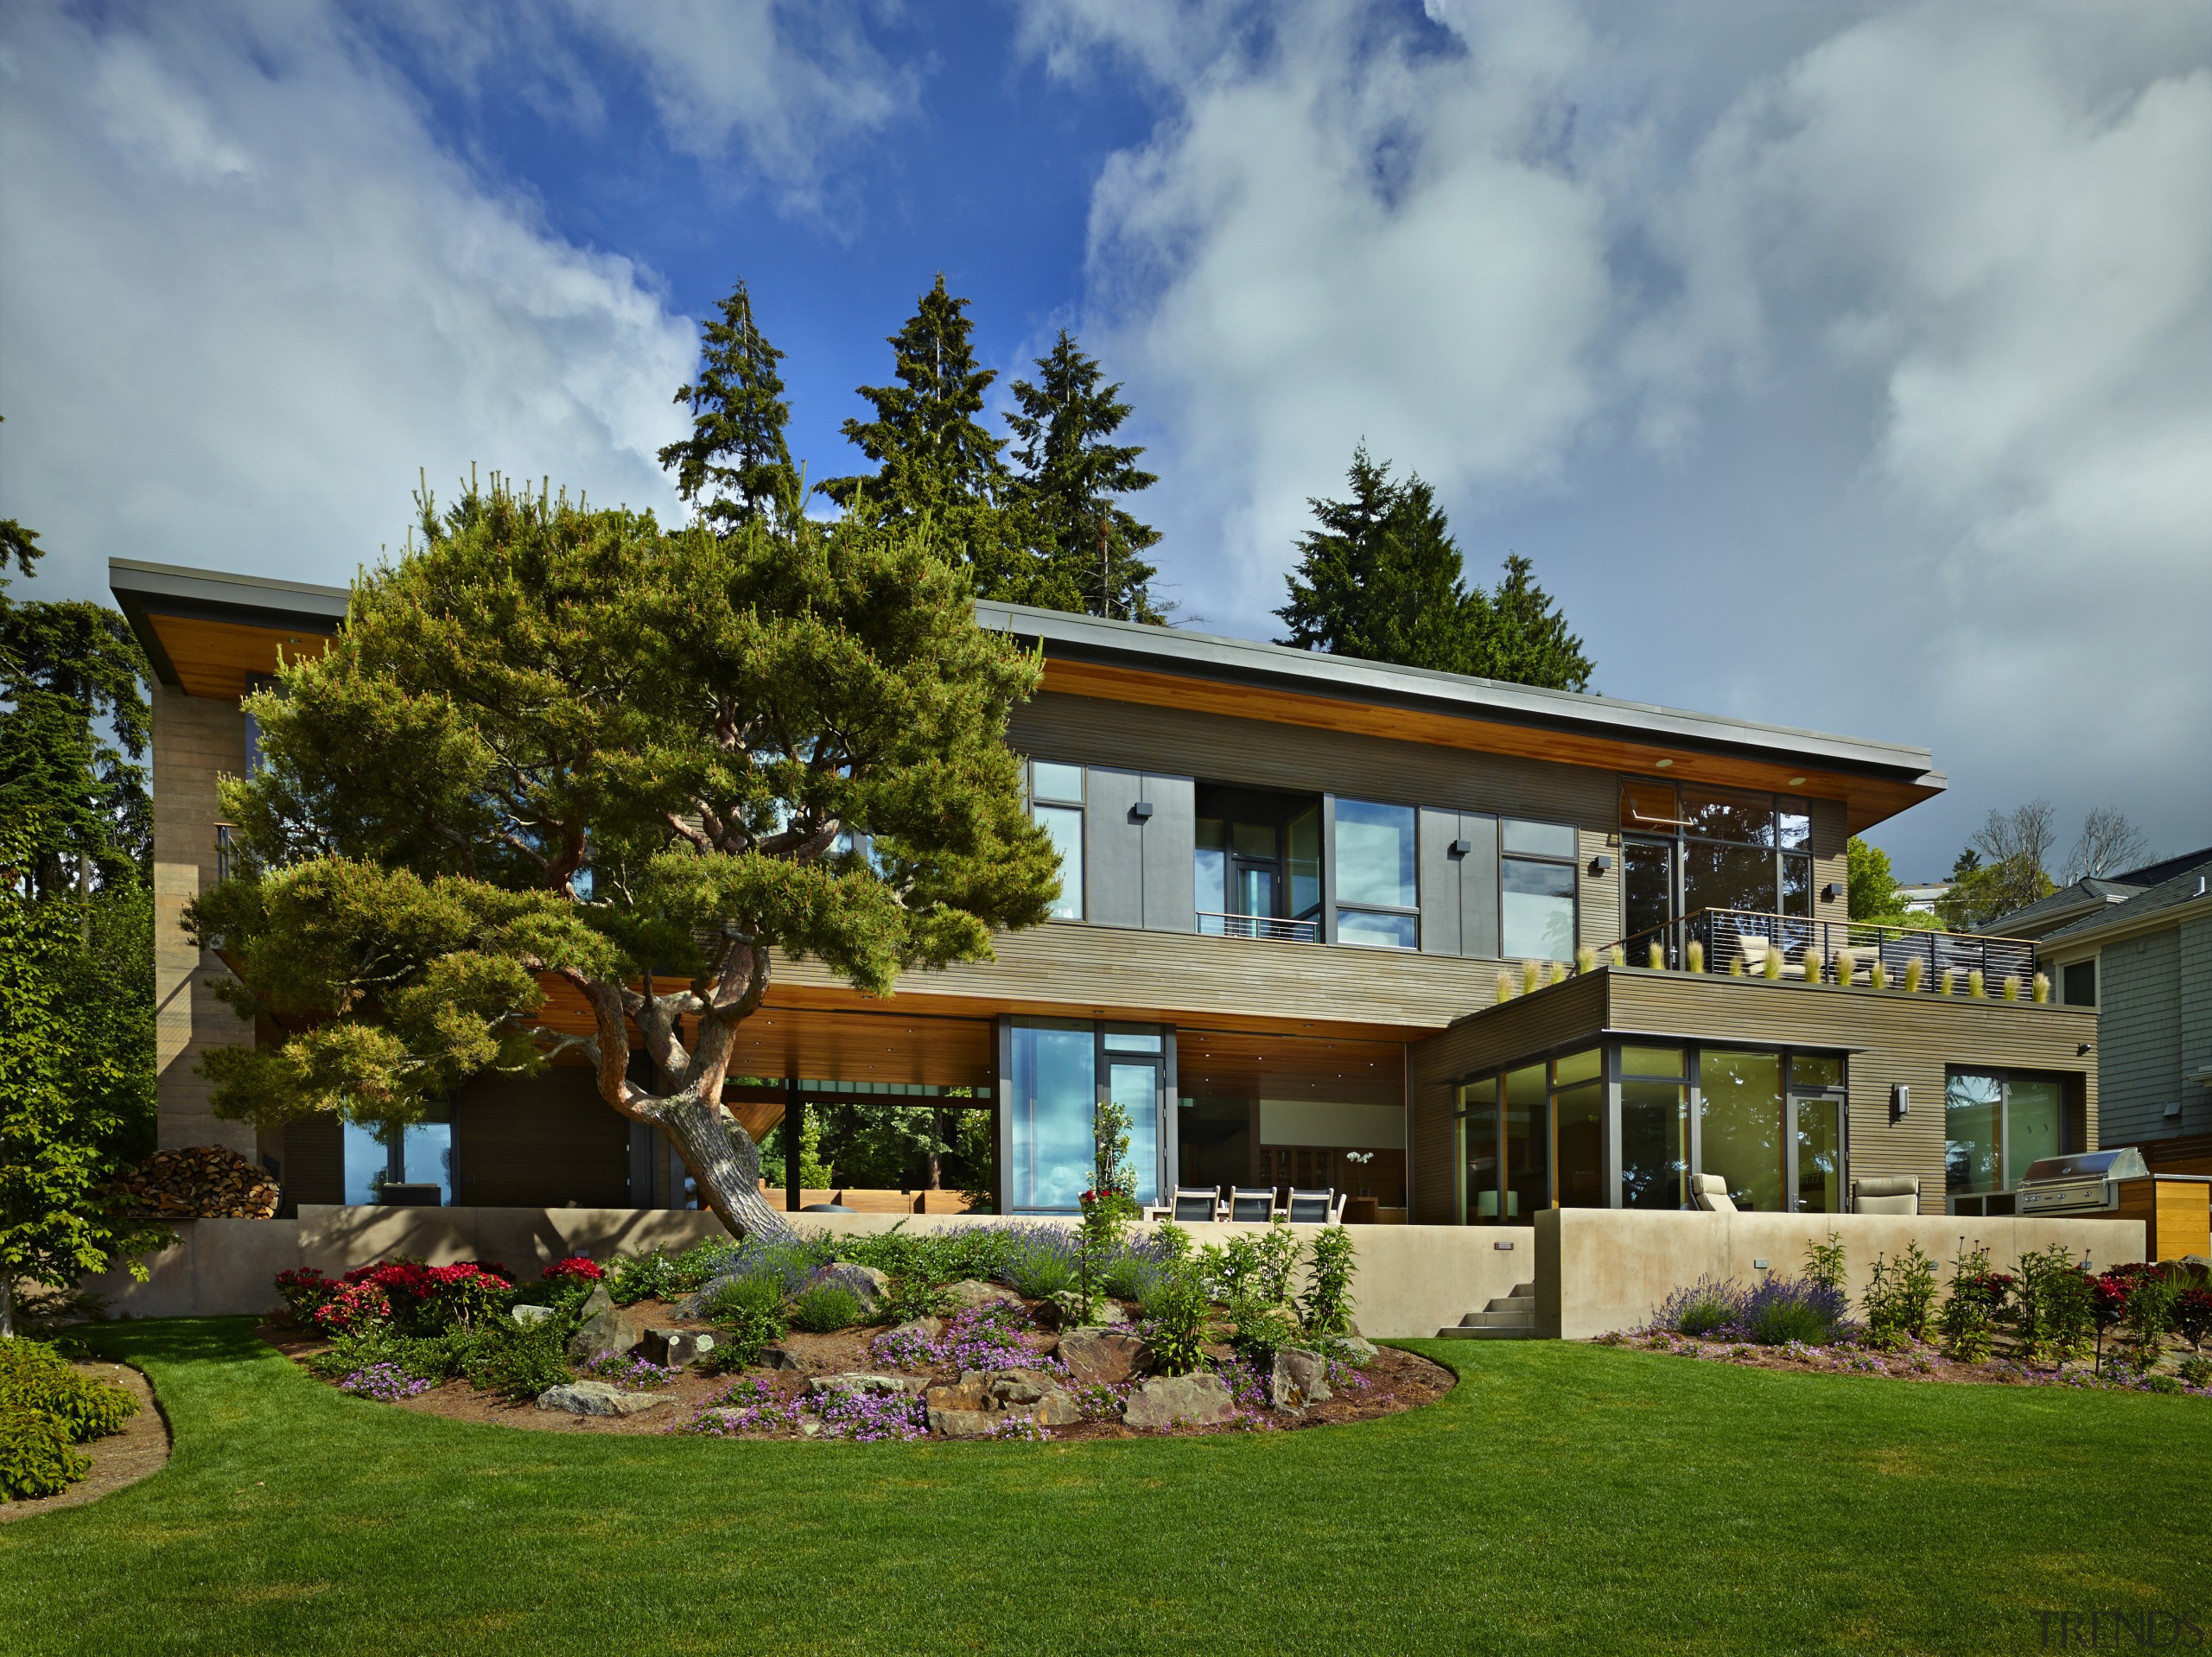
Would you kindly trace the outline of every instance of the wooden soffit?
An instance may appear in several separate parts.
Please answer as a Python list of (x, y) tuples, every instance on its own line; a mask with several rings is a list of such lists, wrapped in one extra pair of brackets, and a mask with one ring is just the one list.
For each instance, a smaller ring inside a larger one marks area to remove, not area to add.
[(1047, 657), (1042, 689), (1067, 695), (1180, 709), (1541, 760), (1676, 781), (1799, 795), (1841, 802), (1851, 832), (1859, 832), (1942, 791), (1923, 783), (1819, 769), (1815, 766), (1487, 720), (1226, 681)]
[(181, 689), (190, 695), (236, 700), (246, 693), (248, 674), (274, 674), (281, 660), (322, 656), (332, 642), (332, 635), (290, 625), (273, 627), (200, 617), (148, 611), (145, 624), (154, 632)]

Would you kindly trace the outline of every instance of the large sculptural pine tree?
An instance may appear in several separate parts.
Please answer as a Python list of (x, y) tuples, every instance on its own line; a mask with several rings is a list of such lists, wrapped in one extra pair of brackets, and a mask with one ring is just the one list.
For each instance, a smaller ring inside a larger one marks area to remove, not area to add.
[[(737, 1235), (787, 1230), (758, 1191), (758, 1147), (719, 1104), (745, 1021), (763, 1004), (779, 951), (822, 961), (866, 994), (887, 994), (899, 971), (989, 957), (991, 930), (1041, 923), (1058, 886), (1054, 852), (1022, 809), (1016, 759), (1001, 741), (1008, 710), (1036, 685), (1036, 662), (974, 622), (967, 581), (909, 528), (756, 517), (733, 533), (661, 530), (650, 517), (512, 492), (497, 481), (441, 513), (423, 502), (423, 545), (357, 584), (345, 630), (327, 657), (286, 666), (279, 689), (254, 698), (264, 769), (223, 790), (251, 867), (193, 906), (191, 926), (237, 967), (234, 1003), (296, 1032), (284, 1043), (210, 1052), (217, 1109), (260, 1121), (327, 1110), (376, 1125), (411, 1121), (480, 1073), (527, 1074), (567, 1050), (582, 1053), (610, 1108), (666, 1131), (713, 1209)], [(588, 1010), (588, 1024), (550, 1018), (546, 983), (569, 985)]]

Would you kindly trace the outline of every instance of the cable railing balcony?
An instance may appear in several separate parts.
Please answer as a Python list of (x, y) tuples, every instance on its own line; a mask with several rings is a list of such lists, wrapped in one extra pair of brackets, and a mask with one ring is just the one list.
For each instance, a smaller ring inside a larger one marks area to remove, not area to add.
[(1690, 965), (1690, 944), (1697, 944), (1706, 973), (1922, 990), (1929, 993), (1971, 994), (1971, 975), (1980, 974), (1982, 994), (1997, 998), (2011, 979), (2018, 999), (2031, 998), (2038, 959), (2034, 941), (1895, 927), (1854, 921), (1834, 922), (1732, 909), (1706, 909), (1630, 936), (1616, 945), (1630, 968), (1656, 964), (1678, 971)]
[(1198, 930), (1200, 935), (1307, 943), (1319, 943), (1319, 921), (1315, 919), (1297, 919), (1200, 911), (1198, 914)]

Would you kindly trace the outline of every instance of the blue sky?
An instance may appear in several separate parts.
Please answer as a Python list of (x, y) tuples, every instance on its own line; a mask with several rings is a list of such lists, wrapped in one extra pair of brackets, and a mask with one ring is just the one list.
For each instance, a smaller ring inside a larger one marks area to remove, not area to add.
[(1193, 624), (1266, 638), (1307, 496), (1335, 489), (1356, 441), (1436, 482), (1476, 577), (1522, 551), (1587, 639), (1605, 694), (1929, 745), (1953, 792), (1878, 832), (1909, 875), (1939, 873), (1986, 809), (2047, 797), (2068, 834), (2090, 805), (2120, 806), (2167, 853), (2212, 842), (2212, 22), (2202, 5), (1573, 6), (1562, 0), (1431, 0), (1427, 8), (1325, 0), (1045, 0), (972, 5), (520, 0), (465, 10), (423, 0), (190, 0), (79, 7), (20, 0), (0, 15), (0, 504), (54, 549), (35, 589), (96, 594), (111, 555), (338, 581), (402, 536), (418, 467), (440, 488), (476, 462), (672, 511), (652, 451), (677, 433), (697, 318), (741, 275), (786, 363), (797, 452), (818, 478), (854, 466), (836, 429), (936, 270), (971, 301), (980, 354), (1010, 380), (1066, 325), (1124, 382), (1160, 484), (1136, 508), (1161, 529), (1165, 590)]

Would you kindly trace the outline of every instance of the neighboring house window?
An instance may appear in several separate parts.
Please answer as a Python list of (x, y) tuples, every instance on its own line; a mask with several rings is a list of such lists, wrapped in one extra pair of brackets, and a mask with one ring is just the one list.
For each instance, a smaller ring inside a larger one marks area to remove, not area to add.
[(1336, 936), (1338, 942), (1413, 949), (1419, 948), (1417, 868), (1417, 813), (1413, 807), (1339, 799), (1335, 807)]
[(1576, 833), (1571, 826), (1505, 819), (1501, 824), (1500, 899), (1501, 951), (1504, 957), (1563, 961), (1572, 958), (1576, 941)]
[(2063, 1076), (2013, 1072), (1954, 1070), (1947, 1074), (1945, 1103), (1947, 1195), (1955, 1197), (2014, 1189), (2034, 1161), (2077, 1150), (2082, 1133)]
[(1082, 919), (1084, 916), (1084, 773), (1083, 766), (1037, 761), (1031, 764), (1031, 811), (1035, 821), (1050, 836), (1058, 854), (1063, 890), (1049, 912), (1056, 918)]
[(2097, 962), (2093, 959), (2067, 964), (2063, 970), (2063, 1000), (2065, 1005), (2086, 1006), (2097, 1006)]

